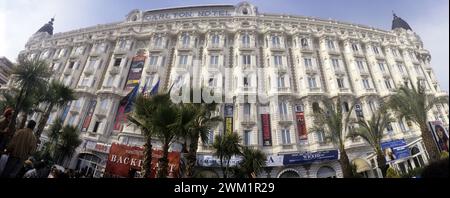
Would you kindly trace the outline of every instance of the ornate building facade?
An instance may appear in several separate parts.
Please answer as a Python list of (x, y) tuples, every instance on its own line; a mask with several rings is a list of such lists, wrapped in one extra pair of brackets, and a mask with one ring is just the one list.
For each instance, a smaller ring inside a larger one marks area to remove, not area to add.
[[(63, 116), (65, 124), (79, 126), (84, 141), (77, 151), (69, 165), (74, 168), (89, 167), (98, 177), (102, 174), (110, 145), (115, 142), (131, 145), (143, 145), (143, 139), (139, 130), (132, 125), (115, 123), (120, 100), (130, 91), (132, 83), (140, 82), (140, 89), (160, 86), (159, 92), (166, 91), (172, 84), (179, 82), (221, 90), (230, 97), (232, 102), (220, 105), (216, 113), (224, 117), (226, 124), (218, 124), (211, 132), (210, 137), (230, 130), (241, 135), (243, 145), (263, 150), (268, 156), (267, 167), (260, 177), (343, 177), (338, 160), (339, 155), (335, 147), (322, 132), (312, 131), (314, 107), (322, 106), (324, 98), (341, 98), (345, 112), (354, 104), (357, 112), (352, 117), (356, 118), (357, 113), (362, 113), (367, 120), (379, 106), (382, 99), (392, 94), (395, 89), (401, 86), (415, 87), (420, 80), (429, 94), (448, 95), (441, 90), (430, 64), (430, 52), (424, 49), (420, 38), (405, 21), (394, 15), (392, 30), (383, 30), (361, 25), (309, 17), (260, 13), (254, 5), (244, 2), (237, 5), (212, 5), (171, 8), (145, 11), (134, 10), (129, 13), (124, 21), (61, 33), (53, 34), (53, 20), (47, 24), (31, 37), (22, 54), (48, 60), (54, 73), (52, 77), (75, 89), (78, 99), (66, 107), (54, 111), (48, 123), (58, 116)], [(410, 155), (390, 163), (402, 172), (427, 164), (427, 154), (422, 143), (418, 126), (404, 120), (395, 120), (386, 132), (385, 142), (401, 140)], [(346, 146), (350, 160), (365, 177), (380, 177), (374, 154), (370, 146), (361, 139), (346, 139)], [(215, 175), (220, 174), (213, 152), (211, 137), (209, 143), (199, 145), (198, 165), (206, 174)], [(439, 120), (448, 128), (448, 103), (436, 107), (429, 115), (430, 120)], [(137, 57), (144, 57), (142, 69), (133, 65)], [(258, 95), (265, 95), (266, 100), (253, 100)], [(181, 146), (174, 144), (171, 149), (178, 152)], [(39, 119), (37, 113), (32, 119)]]

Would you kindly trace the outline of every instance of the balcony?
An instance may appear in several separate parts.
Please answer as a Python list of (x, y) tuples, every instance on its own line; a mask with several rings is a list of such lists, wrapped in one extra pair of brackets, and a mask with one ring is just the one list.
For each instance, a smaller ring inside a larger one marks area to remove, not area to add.
[(257, 124), (256, 123), (256, 121), (255, 116), (251, 115), (246, 115), (244, 114), (242, 118), (241, 123), (243, 125), (249, 126)]
[(86, 67), (84, 70), (84, 74), (87, 76), (89, 76), (93, 74), (94, 72), (94, 68), (92, 67)]
[(385, 78), (390, 78), (390, 75), (388, 71), (382, 71), (382, 76)]
[(288, 69), (286, 66), (282, 65), (276, 65), (272, 67), (276, 70), (275, 71), (282, 74), (287, 73)]
[(309, 92), (312, 93), (322, 93), (322, 91), (320, 87), (309, 87)]
[(246, 86), (242, 86), (244, 87), (240, 87), (239, 86), (238, 91), (243, 93), (247, 93), (251, 92), (252, 93), (256, 93), (256, 87)]
[(64, 71), (64, 75), (70, 75), (72, 73), (73, 69), (67, 69)]
[(305, 68), (305, 72), (308, 74), (317, 74), (318, 72), (318, 71), (316, 67), (308, 66)]
[(95, 114), (97, 117), (106, 117), (106, 116), (108, 112), (108, 111), (109, 110), (100, 108), (98, 109), (97, 110)]
[(152, 45), (149, 49), (150, 52), (155, 52), (162, 51), (166, 48), (162, 45)]
[(356, 51), (354, 51), (353, 54), (354, 57), (358, 57), (363, 58), (365, 56), (363, 52), (359, 51), (354, 52)]
[(122, 47), (116, 47), (115, 52), (114, 50), (115, 54), (127, 54), (130, 50), (125, 47), (120, 48)]
[(70, 112), (76, 114), (74, 113), (79, 113), (81, 110), (81, 106), (72, 106), (72, 109), (71, 107)]
[(207, 47), (208, 50), (222, 50), (223, 49), (222, 45), (221, 45), (217, 43), (210, 43)]
[(405, 72), (400, 72), (401, 77), (405, 79), (409, 78), (409, 75)]
[(403, 58), (400, 56), (394, 56), (395, 61), (403, 61)]
[(290, 115), (284, 114), (280, 114), (279, 117), (278, 123), (281, 125), (288, 125), (293, 123), (293, 121)]
[(98, 93), (96, 94), (114, 94), (122, 96), (123, 89), (120, 89), (116, 87), (112, 86), (102, 86), (102, 88), (96, 92)]
[(360, 75), (363, 76), (369, 76), (369, 72), (365, 70), (360, 70)]
[(377, 54), (374, 54), (376, 59), (384, 59), (385, 58), (383, 54), (381, 53)]
[(285, 47), (280, 44), (274, 44), (276, 45), (273, 44), (271, 45), (270, 46), (270, 50), (273, 51), (284, 51), (285, 49)]
[(145, 70), (147, 74), (153, 74), (158, 72), (158, 69), (156, 65), (150, 65), (150, 66), (145, 69), (147, 70)]
[(120, 73), (120, 69), (122, 68), (115, 66), (113, 66), (109, 71), (111, 75), (115, 75), (119, 73)]
[(301, 48), (301, 52), (304, 53), (313, 53), (314, 51), (312, 47), (308, 46), (302, 46)]
[(194, 45), (188, 44), (179, 43), (179, 45), (177, 47), (178, 50), (181, 51), (188, 51), (192, 50), (193, 46)]
[(255, 46), (250, 44), (251, 43), (241, 43), (239, 46), (239, 50), (253, 50), (257, 48)]
[(345, 75), (345, 70), (340, 68), (336, 69), (335, 70), (335, 74), (339, 76), (341, 76)]
[(276, 90), (278, 94), (290, 94), (291, 92), (291, 91), (290, 87), (277, 87)]
[(91, 93), (92, 91), (92, 87), (81, 85), (83, 86), (78, 86), (75, 90), (75, 92), (80, 92)]
[(328, 53), (331, 55), (340, 55), (340, 51), (337, 49), (328, 49)]

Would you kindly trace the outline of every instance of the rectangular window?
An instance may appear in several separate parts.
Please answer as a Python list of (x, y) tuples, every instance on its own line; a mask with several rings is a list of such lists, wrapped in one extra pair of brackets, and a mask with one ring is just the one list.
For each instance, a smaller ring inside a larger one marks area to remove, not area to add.
[(212, 38), (212, 44), (214, 45), (218, 45), (220, 40), (220, 37), (217, 35), (213, 35)]
[(282, 140), (282, 144), (284, 145), (291, 144), (290, 132), (289, 129), (283, 128), (285, 129), (281, 129)]
[(312, 67), (312, 62), (311, 58), (304, 58), (304, 63), (305, 67)]
[(392, 49), (392, 53), (394, 57), (398, 57), (398, 54), (397, 49)]
[(85, 77), (85, 79), (84, 77), (81, 83), (81, 86), (86, 86), (84, 87), (88, 86), (89, 78)]
[(286, 117), (288, 113), (287, 110), (287, 104), (284, 102), (280, 102), (279, 105), (279, 112), (281, 117)]
[(328, 49), (333, 50), (335, 50), (335, 46), (333, 41), (331, 40), (327, 40), (327, 43)]
[(273, 57), (275, 67), (276, 66), (281, 66), (282, 64), (282, 56), (276, 55), (274, 56)]
[(362, 79), (363, 85), (365, 89), (370, 89), (371, 88), (369, 82), (369, 80), (367, 79)]
[(249, 55), (242, 55), (243, 65), (250, 65), (251, 63), (251, 56)]
[(154, 45), (157, 47), (162, 47), (162, 38), (160, 37), (156, 37), (154, 41)]
[(210, 55), (210, 64), (216, 66), (218, 65), (219, 58), (220, 57), (216, 55), (212, 55), (211, 57)]
[(387, 71), (385, 69), (385, 67), (384, 63), (380, 62), (379, 61), (378, 65), (381, 71), (383, 72)]
[(398, 68), (400, 72), (401, 73), (402, 73), (403, 75), (404, 71), (403, 65), (400, 64), (399, 63)]
[(308, 77), (308, 82), (309, 88), (316, 88), (317, 86), (315, 77)]
[(342, 78), (337, 78), (337, 83), (339, 88), (345, 88), (344, 83), (344, 79)]
[(364, 66), (363, 61), (359, 60), (356, 61), (359, 71), (362, 72), (366, 71), (365, 70)]
[(102, 101), (101, 99), (100, 105), (100, 109), (105, 110), (107, 109), (108, 101), (108, 99), (103, 99)]
[(244, 77), (243, 79), (243, 83), (244, 87), (249, 87), (250, 86), (250, 82), (249, 77)]
[(150, 59), (149, 64), (153, 66), (156, 66), (158, 61), (158, 56), (150, 56)]
[(373, 52), (377, 55), (381, 54), (379, 52), (379, 50), (377, 46), (373, 46)]
[(97, 132), (99, 127), (101, 123), (100, 121), (96, 121), (93, 129), (93, 133), (96, 133)]
[(251, 131), (249, 130), (244, 130), (244, 144), (245, 146), (249, 146), (251, 143)]
[(359, 49), (357, 44), (352, 44), (352, 48), (353, 52), (359, 52)]
[(244, 35), (243, 35), (242, 39), (242, 43), (247, 46), (250, 44), (250, 36), (246, 34)]
[(391, 80), (386, 79), (385, 82), (386, 88), (390, 90), (392, 89), (392, 87), (390, 81)]
[(113, 67), (114, 66), (116, 66), (116, 67), (121, 65), (122, 59), (123, 58), (115, 58), (114, 63)]
[(109, 76), (109, 78), (107, 80), (106, 85), (107, 87), (111, 87), (113, 83), (114, 79), (114, 77), (113, 76)]
[(250, 116), (251, 110), (251, 104), (247, 103), (244, 103), (244, 116)]
[(70, 61), (69, 64), (69, 69), (72, 69), (74, 67), (75, 63), (74, 61)]
[(407, 130), (407, 128), (405, 126), (403, 121), (399, 121), (398, 124), (399, 122), (399, 126), (402, 132), (406, 132)]
[(187, 65), (187, 61), (188, 57), (187, 55), (180, 55), (179, 58), (179, 65)]
[(214, 141), (214, 131), (213, 130), (209, 130), (208, 137), (207, 145), (213, 145)]
[(97, 60), (96, 59), (92, 59), (89, 61), (88, 68), (93, 69), (94, 69), (94, 66)]
[(279, 78), (278, 76), (278, 87), (280, 88), (284, 88), (285, 86), (285, 80), (284, 76), (280, 76)]
[(339, 70), (340, 69), (339, 60), (334, 58), (331, 59), (332, 63), (332, 64), (335, 70)]
[(280, 38), (277, 36), (273, 36), (272, 39), (272, 44), (275, 46), (279, 46), (280, 44)]
[(305, 48), (309, 46), (308, 41), (306, 38), (302, 38), (301, 41), (301, 46)]
[(317, 141), (320, 143), (324, 143), (325, 141), (325, 135), (323, 131), (318, 131), (317, 133), (316, 131)]
[(217, 83), (216, 84), (216, 79), (214, 77), (210, 77), (208, 81), (208, 85), (211, 87), (216, 87)]

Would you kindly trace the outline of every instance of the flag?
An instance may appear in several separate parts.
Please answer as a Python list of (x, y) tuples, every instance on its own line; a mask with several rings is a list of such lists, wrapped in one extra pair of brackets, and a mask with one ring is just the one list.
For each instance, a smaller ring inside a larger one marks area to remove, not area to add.
[(127, 95), (128, 97), (126, 102), (125, 109), (124, 113), (128, 113), (131, 112), (132, 107), (137, 94), (139, 88), (139, 84), (137, 85), (136, 85), (132, 91)]
[(156, 95), (158, 93), (160, 82), (160, 80), (158, 80), (158, 81), (152, 89), (150, 93), (150, 95)]
[(132, 105), (138, 91), (139, 85), (138, 83), (133, 89), (133, 90), (128, 93), (119, 103), (119, 105), (115, 119), (114, 130), (121, 130), (122, 122), (126, 121), (126, 117), (125, 114), (131, 112)]
[(146, 82), (142, 90), (141, 94), (145, 95), (145, 93), (147, 90), (146, 91), (147, 87), (147, 83)]

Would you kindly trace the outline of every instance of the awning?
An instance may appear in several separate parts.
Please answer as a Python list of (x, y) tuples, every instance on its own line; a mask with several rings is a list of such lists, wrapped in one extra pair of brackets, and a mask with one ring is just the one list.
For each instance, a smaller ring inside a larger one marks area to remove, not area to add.
[(364, 160), (359, 158), (355, 159), (352, 162), (353, 165), (357, 167), (356, 168), (357, 173), (360, 173), (366, 171), (371, 170), (371, 166)]

